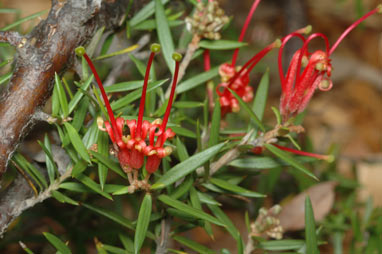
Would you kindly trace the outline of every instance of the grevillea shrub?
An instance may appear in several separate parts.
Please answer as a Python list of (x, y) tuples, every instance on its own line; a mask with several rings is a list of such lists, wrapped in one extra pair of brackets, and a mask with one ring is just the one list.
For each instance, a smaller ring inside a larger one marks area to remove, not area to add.
[[(324, 34), (307, 24), (289, 34), (281, 34), (260, 50), (253, 51), (245, 36), (254, 27), (249, 25), (262, 1), (254, 0), (237, 38), (232, 40), (234, 16), (216, 0), (202, 1), (187, 1), (179, 12), (175, 12), (176, 2), (153, 0), (132, 16), (124, 20), (120, 31), (104, 35), (104, 28), (100, 28), (90, 43), (76, 47), (75, 68), (62, 75), (56, 74), (51, 102), (51, 109), (43, 114), (50, 125), (43, 140), (39, 142), (44, 160), (21, 149), (14, 154), (8, 171), (21, 173), (34, 195), (18, 213), (50, 197), (54, 199), (23, 213), (5, 235), (5, 243), (0, 243), (0, 248), (10, 252), (10, 244), (20, 241), (20, 246), (28, 253), (49, 253), (54, 251), (42, 246), (48, 242), (60, 253), (275, 253), (271, 251), (290, 251), (300, 253), (318, 253), (333, 244), (337, 253), (346, 253), (341, 249), (345, 235), (359, 243), (352, 246), (354, 253), (376, 253), (380, 250), (382, 217), (376, 218), (378, 226), (369, 222), (373, 206), (365, 208), (367, 216), (362, 221), (349, 205), (353, 200), (356, 183), (346, 181), (334, 172), (336, 151), (330, 151), (326, 154), (318, 154), (304, 139), (303, 119), (316, 90), (325, 92), (337, 88), (331, 78), (336, 69), (330, 58), (352, 30), (365, 20), (382, 12), (381, 5), (361, 16), (346, 28), (334, 43)], [(333, 185), (346, 190), (346, 201), (339, 201), (335, 211), (318, 227), (314, 216), (320, 204), (315, 197), (309, 198), (310, 188), (328, 180), (337, 180)], [(280, 219), (284, 204), (281, 199), (301, 191), (305, 201), (294, 207), (302, 222), (301, 232), (291, 234)], [(271, 105), (274, 116), (264, 118), (268, 92), (272, 85), (281, 91), (278, 105)], [(31, 233), (23, 230), (31, 228), (30, 223), (40, 212), (46, 216), (46, 226)], [(265, 58), (272, 62), (259, 80), (253, 74)], [(301, 43), (289, 59), (284, 59), (286, 48), (292, 39)], [(246, 229), (229, 216), (231, 210), (237, 211), (246, 223)], [(226, 244), (218, 238), (222, 231), (230, 237)], [(270, 73), (277, 73), (280, 81), (270, 79)], [(130, 46), (118, 51), (119, 45)]]

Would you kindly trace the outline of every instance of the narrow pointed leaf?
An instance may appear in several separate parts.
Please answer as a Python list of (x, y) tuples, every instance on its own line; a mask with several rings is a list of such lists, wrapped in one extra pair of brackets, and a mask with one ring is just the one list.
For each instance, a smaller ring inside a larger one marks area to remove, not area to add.
[(52, 191), (51, 193), (53, 197), (59, 201), (59, 202), (73, 204), (71, 205), (76, 205), (80, 204), (78, 202), (74, 200), (69, 197), (68, 197), (60, 192), (56, 191)]
[(88, 204), (85, 203), (81, 203), (81, 205), (92, 211), (97, 213), (119, 224), (129, 229), (135, 230), (135, 228), (132, 222), (126, 218), (112, 211), (108, 210)]
[(194, 155), (186, 160), (178, 164), (165, 173), (154, 185), (152, 185), (151, 189), (160, 189), (165, 187), (175, 182), (181, 178), (195, 171), (198, 167), (202, 165), (219, 152), (219, 150), (223, 147), (225, 143), (221, 143), (205, 150), (199, 153)]
[(205, 246), (198, 243), (187, 238), (176, 235), (175, 234), (172, 238), (176, 241), (186, 246), (195, 251), (198, 253), (209, 254), (214, 254), (217, 253), (213, 250), (206, 247)]
[(106, 198), (110, 200), (113, 200), (111, 196), (107, 193), (102, 190), (100, 186), (100, 185), (95, 182), (90, 178), (82, 174), (80, 174), (76, 176), (76, 180), (77, 179), (92, 190)]
[(311, 202), (309, 196), (306, 196), (305, 201), (305, 234), (306, 252), (308, 253), (317, 254), (319, 253), (315, 229), (315, 223), (313, 210)]
[(145, 239), (147, 230), (149, 225), (151, 212), (152, 212), (152, 201), (151, 194), (147, 193), (144, 198), (141, 205), (138, 216), (137, 225), (135, 233), (134, 242), (134, 250), (135, 254), (138, 254), (140, 250)]
[(63, 115), (63, 117), (67, 117), (69, 114), (68, 102), (67, 100), (65, 91), (60, 79), (60, 78), (56, 72), (55, 75), (55, 85), (57, 88), (57, 93), (61, 108)]
[(208, 141), (208, 147), (211, 147), (217, 144), (219, 140), (220, 125), (221, 119), (221, 111), (220, 102), (218, 98), (215, 102), (214, 110), (213, 110), (211, 126), (210, 131), (210, 137)]
[(179, 94), (185, 92), (194, 88), (202, 84), (218, 75), (219, 66), (217, 66), (206, 72), (202, 72), (202, 73), (192, 77), (192, 78), (189, 79), (180, 83), (176, 88), (176, 93)]
[(263, 75), (261, 79), (258, 87), (256, 93), (253, 103), (252, 107), (253, 111), (260, 121), (264, 118), (263, 117), (267, 100), (268, 96), (269, 80), (269, 69), (267, 69), (267, 70)]
[(158, 198), (160, 201), (189, 215), (195, 218), (200, 219), (204, 221), (208, 221), (217, 225), (223, 226), (223, 225), (219, 220), (212, 216), (206, 213), (199, 209), (197, 209), (179, 201), (172, 198), (166, 195), (160, 195)]
[(0, 31), (6, 31), (18, 26), (19, 25), (25, 22), (33, 19), (38, 17), (47, 12), (48, 12), (48, 10), (45, 10), (38, 12), (29, 16), (25, 17), (21, 19), (0, 29)]
[(236, 41), (238, 40), (233, 41), (227, 40), (202, 40), (201, 42), (200, 40), (199, 46), (202, 48), (214, 50), (229, 50), (239, 48), (247, 45), (247, 43)]
[(90, 151), (91, 155), (95, 157), (98, 161), (122, 177), (126, 179), (127, 178), (126, 173), (124, 173), (119, 165), (107, 156), (108, 155), (98, 153), (94, 151)]
[(51, 233), (45, 232), (43, 233), (46, 239), (62, 254), (70, 254), (72, 253), (68, 246), (57, 237)]
[(8, 80), (10, 79), (13, 74), (14, 73), (10, 72), (1, 76), (0, 77), (0, 85), (4, 83)]
[[(77, 91), (74, 96), (69, 103), (68, 107), (69, 111), (69, 114), (71, 114), (76, 107), (78, 103), (79, 103), (82, 98), (84, 94), (83, 92), (79, 91)], [(93, 77), (93, 73), (84, 83), (81, 87), (82, 90), (85, 91), (88, 89), (92, 81), (94, 76)]]
[(164, 58), (167, 65), (171, 72), (172, 73), (174, 73), (175, 66), (174, 61), (172, 58), (172, 55), (175, 51), (172, 37), (167, 18), (165, 14), (164, 8), (162, 2), (161, 4), (161, 0), (155, 0), (155, 16), (156, 24), (160, 29), (155, 30), (157, 31), (158, 38), (162, 48)]
[[(154, 14), (155, 8), (155, 3), (156, 2), (152, 1), (151, 2), (144, 6), (141, 10), (137, 12), (134, 16), (129, 22), (130, 26), (133, 27), (150, 17), (150, 16)], [(161, 1), (163, 5), (167, 3), (170, 0), (163, 0)]]
[(260, 131), (265, 131), (264, 125), (262, 123), (257, 116), (247, 104), (243, 101), (241, 97), (237, 95), (234, 91), (228, 88), (230, 91), (238, 101), (241, 108), (243, 108), (250, 116), (252, 121), (262, 130)]
[(261, 197), (265, 197), (267, 195), (263, 195), (263, 194), (251, 191), (236, 185), (220, 179), (218, 178), (212, 178), (211, 177), (210, 182), (217, 186), (221, 188), (232, 192), (237, 193), (243, 196), (257, 198)]
[(70, 140), (73, 146), (80, 156), (85, 160), (90, 163), (90, 157), (87, 150), (78, 133), (74, 127), (69, 123), (65, 122), (64, 125), (68, 133), (69, 137)]
[(318, 181), (318, 178), (312, 173), (307, 169), (299, 162), (285, 152), (274, 146), (270, 144), (265, 144), (265, 146), (269, 151), (295, 168), (301, 171), (307, 175)]
[(302, 240), (273, 240), (269, 241), (259, 242), (259, 247), (264, 250), (273, 251), (280, 251), (293, 250), (297, 250), (301, 249), (304, 245), (304, 241)]

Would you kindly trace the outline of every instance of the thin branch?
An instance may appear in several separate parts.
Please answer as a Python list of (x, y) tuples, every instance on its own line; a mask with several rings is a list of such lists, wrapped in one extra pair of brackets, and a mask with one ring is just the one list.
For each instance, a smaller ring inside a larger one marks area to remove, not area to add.
[(166, 254), (167, 252), (167, 246), (169, 241), (171, 229), (171, 220), (168, 218), (161, 220), (161, 237), (156, 240), (157, 246), (155, 254)]
[[(199, 48), (199, 42), (201, 38), (197, 35), (195, 34), (193, 37), (192, 41), (188, 45), (186, 53), (180, 65), (178, 77), (178, 82), (179, 84), (185, 74), (186, 70), (188, 67), (196, 50)], [(168, 99), (170, 95), (171, 87), (172, 86), (169, 86), (165, 94), (165, 98)]]
[(17, 32), (13, 31), (0, 31), (0, 42), (2, 42), (9, 43), (9, 44), (18, 48), (22, 47), (26, 40), (24, 37)]

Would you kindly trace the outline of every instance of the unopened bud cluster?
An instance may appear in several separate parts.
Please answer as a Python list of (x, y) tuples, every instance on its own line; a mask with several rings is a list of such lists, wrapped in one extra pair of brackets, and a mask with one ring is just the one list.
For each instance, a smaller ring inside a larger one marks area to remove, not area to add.
[(264, 234), (272, 238), (279, 239), (281, 239), (283, 235), (283, 229), (277, 216), (281, 211), (281, 207), (278, 205), (274, 206), (268, 210), (262, 207), (259, 211), (259, 215), (256, 220), (256, 221), (251, 224), (251, 235), (255, 237), (258, 237), (263, 235)]
[(187, 17), (185, 21), (187, 25), (188, 30), (195, 34), (199, 35), (200, 37), (209, 39), (214, 40), (218, 40), (222, 37), (219, 32), (223, 26), (229, 22), (229, 18), (225, 15), (224, 10), (220, 8), (217, 1), (212, 1), (205, 4), (201, 2), (197, 4), (196, 10), (192, 16), (193, 17)]

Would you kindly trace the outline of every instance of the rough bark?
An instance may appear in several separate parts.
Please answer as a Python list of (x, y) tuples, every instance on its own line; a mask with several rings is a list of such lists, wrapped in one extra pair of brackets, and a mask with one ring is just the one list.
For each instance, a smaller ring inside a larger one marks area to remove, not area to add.
[(16, 64), (13, 75), (8, 86), (0, 97), (0, 177), (5, 172), (8, 161), (20, 141), (28, 132), (32, 123), (31, 119), (36, 110), (43, 105), (50, 95), (55, 72), (61, 73), (70, 66), (73, 61), (75, 48), (86, 43), (92, 36), (98, 28), (104, 26), (108, 29), (117, 28), (123, 21), (129, 0), (71, 0), (63, 1), (53, 0), (51, 9), (47, 18), (40, 23), (31, 33), (20, 38), (17, 34), (8, 32), (0, 32), (0, 39), (9, 43), (17, 48)]

